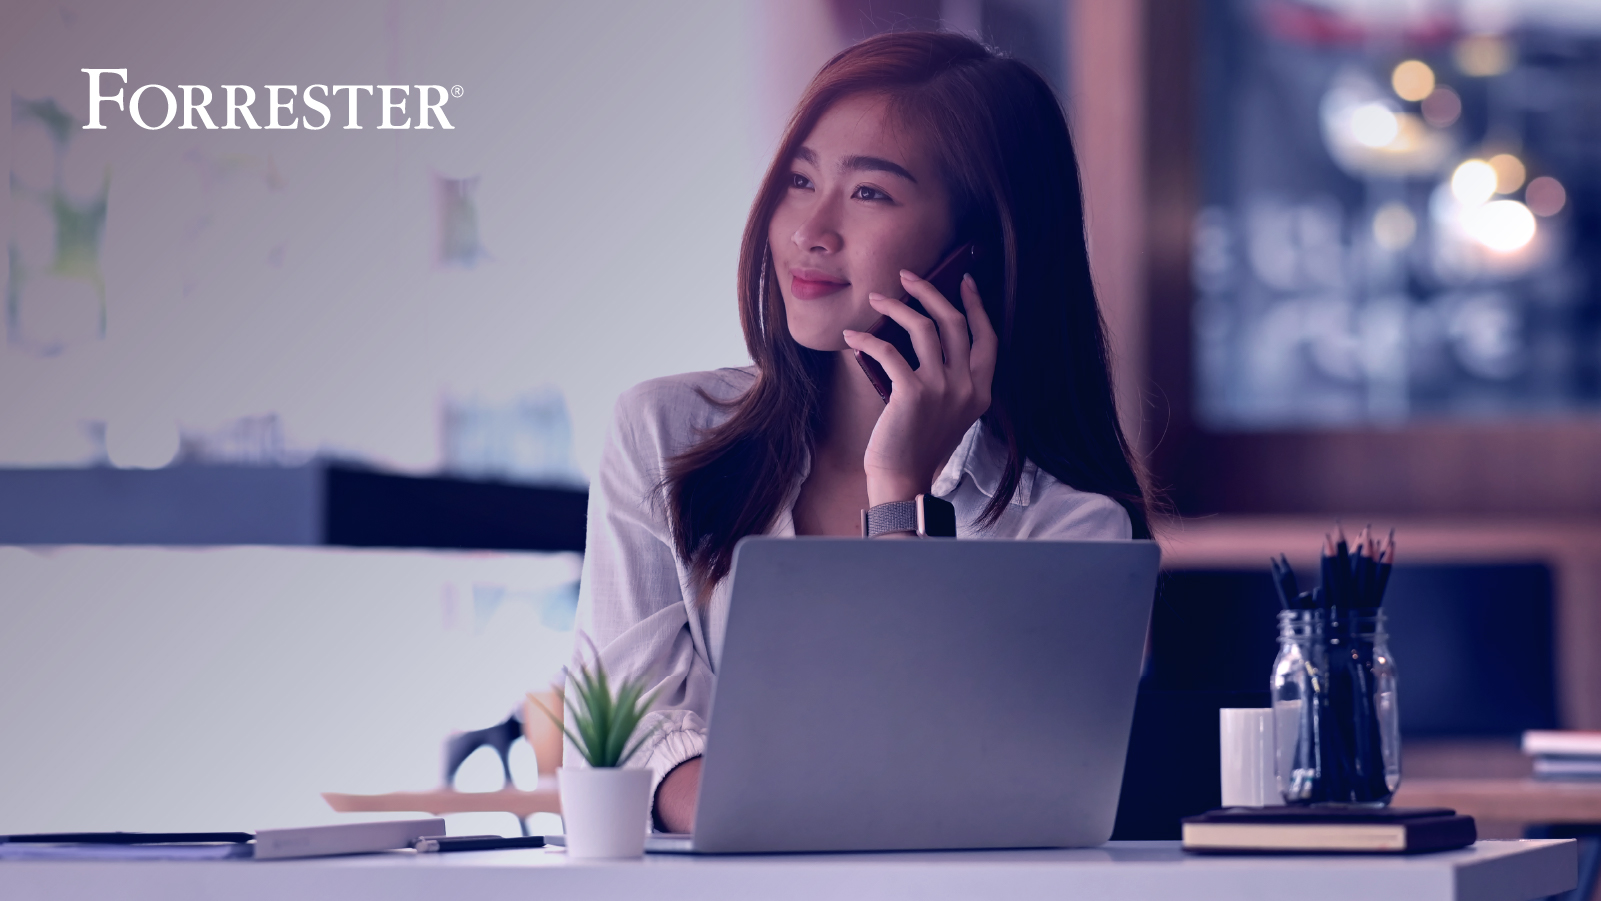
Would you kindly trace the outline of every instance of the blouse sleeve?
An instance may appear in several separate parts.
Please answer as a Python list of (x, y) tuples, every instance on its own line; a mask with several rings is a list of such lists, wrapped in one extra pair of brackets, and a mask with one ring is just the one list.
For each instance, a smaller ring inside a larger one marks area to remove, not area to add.
[[(645, 678), (657, 700), (640, 729), (656, 731), (630, 762), (653, 770), (652, 795), (669, 770), (702, 753), (714, 680), (698, 617), (692, 613), (681, 588), (679, 567), (658, 486), (663, 462), (669, 455), (665, 434), (675, 412), (650, 382), (625, 393), (618, 402), (589, 501), (586, 550), (581, 581), (578, 621), (595, 643), (610, 679)], [(564, 754), (567, 765), (584, 765), (576, 750), (569, 747)]]

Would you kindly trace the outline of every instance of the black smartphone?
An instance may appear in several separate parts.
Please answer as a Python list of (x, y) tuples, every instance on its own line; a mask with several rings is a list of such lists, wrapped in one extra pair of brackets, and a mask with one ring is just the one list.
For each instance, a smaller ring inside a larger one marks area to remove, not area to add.
[[(979, 254), (976, 244), (968, 243), (957, 248), (936, 265), (925, 278), (960, 312), (965, 313), (960, 288), (963, 276), (970, 272)], [(920, 364), (908, 332), (887, 316), (880, 316), (867, 331), (895, 347), (914, 371)], [(854, 356), (881, 398), (888, 403), (892, 390), (891, 379), (880, 364), (867, 354), (857, 351)], [(917, 299), (908, 295), (903, 301), (916, 313), (927, 316), (927, 311)]]

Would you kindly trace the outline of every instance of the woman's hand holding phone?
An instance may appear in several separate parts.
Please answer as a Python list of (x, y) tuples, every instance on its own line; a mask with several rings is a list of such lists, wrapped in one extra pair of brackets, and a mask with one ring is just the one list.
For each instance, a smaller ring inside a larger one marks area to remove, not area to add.
[(872, 307), (907, 330), (920, 365), (915, 371), (891, 344), (868, 333), (845, 330), (846, 345), (875, 359), (889, 375), (894, 389), (870, 437), (864, 459), (869, 503), (873, 505), (911, 499), (929, 491), (938, 472), (970, 427), (989, 408), (998, 341), (971, 274), (962, 278), (960, 291), (966, 317), (928, 281), (905, 269), (900, 277), (909, 294), (918, 299), (931, 316), (922, 316), (902, 301), (874, 293), (867, 298)]

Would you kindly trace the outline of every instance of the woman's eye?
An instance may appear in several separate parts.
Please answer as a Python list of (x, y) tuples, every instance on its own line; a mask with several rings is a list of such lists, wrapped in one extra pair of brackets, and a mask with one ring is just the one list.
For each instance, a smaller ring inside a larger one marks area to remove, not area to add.
[(798, 173), (792, 173), (790, 188), (807, 189), (812, 186), (810, 181), (804, 176)]
[(857, 199), (872, 201), (885, 201), (893, 199), (885, 193), (875, 188), (864, 185), (858, 187), (852, 195)]

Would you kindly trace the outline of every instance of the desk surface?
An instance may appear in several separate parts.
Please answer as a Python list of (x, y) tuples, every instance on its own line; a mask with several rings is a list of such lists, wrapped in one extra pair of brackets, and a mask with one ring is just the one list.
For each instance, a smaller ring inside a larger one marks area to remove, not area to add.
[(562, 851), (548, 849), (420, 855), (409, 852), (297, 861), (171, 862), (8, 862), (0, 865), (0, 897), (13, 901), (126, 898), (177, 901), (188, 899), (397, 899), (479, 898), (692, 899), (804, 899), (854, 897), (925, 899), (1009, 898), (1140, 901), (1146, 899), (1295, 898), (1299, 901), (1362, 899), (1369, 901), (1524, 901), (1564, 891), (1576, 884), (1577, 858), (1574, 841), (1487, 841), (1459, 851), (1419, 856), (1305, 856), (1237, 857), (1184, 855), (1175, 842), (1120, 842), (1093, 849), (1036, 851), (711, 857), (656, 855), (633, 861), (571, 861)]

